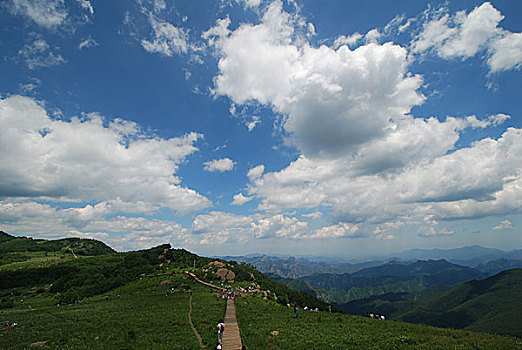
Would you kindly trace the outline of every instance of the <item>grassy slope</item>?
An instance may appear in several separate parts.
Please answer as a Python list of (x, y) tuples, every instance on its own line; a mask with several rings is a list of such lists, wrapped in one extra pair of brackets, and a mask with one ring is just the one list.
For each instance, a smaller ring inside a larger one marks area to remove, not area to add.
[[(47, 346), (55, 348), (159, 348), (195, 349), (200, 348), (188, 322), (189, 293), (179, 292), (164, 299), (166, 289), (173, 287), (181, 290), (191, 288), (193, 292), (192, 320), (207, 347), (211, 350), (215, 345), (215, 323), (224, 316), (224, 303), (215, 301), (215, 293), (187, 278), (182, 272), (196, 260), (196, 274), (201, 276), (210, 259), (201, 258), (185, 251), (172, 251), (164, 257), (172, 263), (160, 269), (159, 265), (146, 277), (128, 282), (124, 285), (107, 293), (84, 299), (77, 305), (52, 306), (57, 299), (46, 284), (37, 288), (31, 285), (22, 285), (14, 289), (25, 297), (22, 305), (15, 296), (15, 307), (0, 310), (0, 321), (18, 322), (19, 326), (0, 333), (0, 349), (23, 349), (38, 341), (47, 341)], [(378, 348), (445, 348), (457, 346), (461, 348), (521, 348), (522, 341), (511, 338), (504, 338), (476, 333), (437, 329), (425, 326), (390, 322), (378, 322), (360, 317), (322, 312), (318, 313), (302, 313), (303, 319), (295, 320), (291, 309), (274, 302), (252, 297), (237, 300), (238, 317), (244, 342), (250, 349), (300, 349), (319, 348), (323, 349)], [(270, 289), (282, 298), (291, 298), (305, 302), (313, 301), (308, 296), (288, 291), (246, 265), (236, 265), (236, 277), (256, 275), (256, 283), (264, 285), (263, 290)], [(132, 264), (165, 255), (163, 248), (147, 251), (125, 253), (126, 261)], [(84, 258), (76, 262), (86, 262), (90, 259), (105, 261), (112, 256)], [(279, 336), (270, 336), (272, 330), (281, 331)], [(245, 287), (250, 284), (248, 279), (240, 283)], [(172, 284), (159, 284), (168, 279)], [(105, 295), (110, 295), (110, 301), (105, 300)], [(118, 294), (122, 295), (120, 299), (114, 298)]]
[[(46, 341), (48, 346), (65, 348), (84, 349), (118, 348), (143, 349), (199, 349), (198, 342), (192, 331), (188, 319), (190, 293), (181, 291), (164, 297), (166, 289), (173, 286), (179, 288), (185, 287), (193, 289), (193, 303), (192, 320), (208, 348), (213, 348), (215, 341), (215, 325), (218, 319), (224, 317), (224, 303), (216, 303), (214, 292), (210, 294), (208, 290), (180, 274), (175, 276), (146, 277), (116, 289), (106, 294), (89, 298), (78, 305), (50, 306), (53, 299), (35, 296), (27, 298), (23, 305), (17, 305), (14, 309), (0, 310), (0, 320), (5, 321), (18, 322), (19, 326), (0, 333), (0, 349), (25, 349), (35, 342)], [(172, 284), (160, 285), (167, 278)], [(110, 300), (105, 300), (106, 295), (110, 295)], [(116, 298), (117, 293), (121, 295), (120, 299)]]
[(522, 292), (522, 268), (506, 271), (481, 281), (471, 281), (463, 284), (439, 296), (433, 297), (414, 310), (399, 316), (399, 319), (411, 322), (420, 322), (445, 327), (460, 328), (492, 332), (500, 334), (509, 334), (522, 337)]
[[(522, 340), (510, 337), (503, 337), (480, 333), (436, 328), (423, 325), (415, 325), (392, 321), (379, 321), (357, 316), (324, 312), (300, 311), (300, 318), (296, 319), (293, 309), (255, 297), (248, 297), (236, 301), (237, 316), (243, 343), (250, 349), (451, 349), (522, 349)], [(272, 335), (271, 331), (278, 331), (279, 335)]]

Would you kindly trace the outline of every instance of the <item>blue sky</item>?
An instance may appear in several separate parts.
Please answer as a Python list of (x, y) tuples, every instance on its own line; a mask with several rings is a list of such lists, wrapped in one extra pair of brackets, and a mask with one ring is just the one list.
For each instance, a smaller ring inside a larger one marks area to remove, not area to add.
[(515, 1), (284, 1), (238, 0), (206, 1), (87, 1), (9, 0), (0, 4), (0, 229), (14, 234), (45, 238), (72, 236), (100, 239), (119, 250), (140, 249), (167, 242), (204, 255), (263, 253), (364, 256), (396, 252), (412, 248), (451, 248), (476, 244), (509, 250), (522, 247), (522, 135), (521, 126), (522, 3)]

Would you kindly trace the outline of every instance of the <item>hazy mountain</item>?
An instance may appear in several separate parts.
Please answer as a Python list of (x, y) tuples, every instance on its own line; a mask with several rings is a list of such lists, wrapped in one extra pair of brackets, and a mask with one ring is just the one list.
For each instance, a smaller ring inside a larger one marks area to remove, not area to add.
[(522, 268), (522, 260), (510, 259), (499, 259), (497, 260), (493, 260), (486, 263), (476, 266), (477, 270), (481, 271), (490, 276), (509, 269)]
[(427, 261), (405, 262), (393, 261), (377, 266), (362, 269), (353, 273), (340, 274), (328, 273), (316, 274), (299, 278), (316, 291), (316, 295), (325, 300), (340, 304), (359, 299), (390, 293), (406, 293), (409, 299), (418, 299), (433, 295), (442, 291), (446, 288), (473, 279), (480, 279), (486, 277), (484, 273), (472, 268), (451, 263), (444, 260), (429, 260)]
[(401, 260), (426, 260), (431, 259), (435, 260), (442, 259), (463, 265), (472, 266), (492, 260), (504, 257), (508, 253), (502, 250), (493, 248), (487, 248), (479, 246), (468, 246), (464, 247), (451, 249), (411, 249), (397, 254), (393, 254), (393, 256)]
[[(285, 258), (264, 255), (260, 256), (252, 256), (224, 257), (224, 259), (247, 263), (252, 265), (261, 272), (273, 276), (277, 275), (283, 278), (297, 278), (323, 272), (342, 273), (354, 272), (368, 266), (373, 266), (372, 263), (357, 264), (343, 263), (328, 263), (317, 261), (311, 261), (307, 259), (291, 257)], [(378, 265), (378, 262), (373, 263)]]

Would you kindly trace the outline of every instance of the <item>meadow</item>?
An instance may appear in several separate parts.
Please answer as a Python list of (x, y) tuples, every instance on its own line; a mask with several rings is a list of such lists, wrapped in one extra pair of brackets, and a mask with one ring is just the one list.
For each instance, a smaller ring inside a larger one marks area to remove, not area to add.
[(236, 301), (237, 316), (243, 343), (250, 349), (384, 349), (522, 349), (522, 339), (513, 337), (504, 337), (476, 332), (437, 328), (424, 325), (417, 325), (392, 321), (381, 321), (363, 317), (337, 313), (305, 311), (301, 309), (299, 313), (299, 318), (295, 318), (295, 313), (293, 307), (286, 307), (279, 304), (256, 297), (247, 297)]
[[(183, 274), (146, 277), (104, 294), (86, 299), (78, 304), (53, 306), (53, 298), (35, 295), (25, 299), (23, 304), (0, 311), (0, 320), (19, 323), (17, 327), (2, 331), (0, 335), (0, 349), (25, 349), (38, 342), (49, 348), (74, 349), (153, 349), (200, 349), (197, 339), (192, 330), (188, 318), (190, 293), (192, 289), (192, 321), (207, 348), (213, 348), (216, 339), (214, 329), (218, 319), (224, 317), (225, 302), (216, 302), (215, 295), (206, 288), (194, 282)], [(166, 290), (172, 288), (179, 290), (165, 297)], [(160, 284), (168, 279), (171, 284)]]

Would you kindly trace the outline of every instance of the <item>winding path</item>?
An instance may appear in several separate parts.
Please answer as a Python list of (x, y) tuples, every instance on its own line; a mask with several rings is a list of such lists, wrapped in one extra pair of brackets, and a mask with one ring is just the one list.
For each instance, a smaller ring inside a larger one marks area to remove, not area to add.
[(192, 310), (192, 294), (190, 295), (189, 304), (189, 315), (188, 313), (189, 318), (189, 322), (192, 329), (194, 333), (198, 340), (199, 344), (202, 349), (204, 349), (206, 348), (199, 333), (197, 331), (193, 324), (191, 316)]

